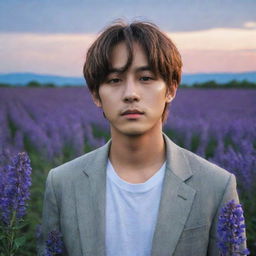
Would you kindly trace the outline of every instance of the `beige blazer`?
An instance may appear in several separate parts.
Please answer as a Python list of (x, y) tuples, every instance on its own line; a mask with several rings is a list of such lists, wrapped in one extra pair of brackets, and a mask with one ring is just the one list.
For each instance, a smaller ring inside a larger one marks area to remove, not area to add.
[[(223, 204), (232, 199), (238, 200), (235, 176), (228, 172), (189, 151), (177, 146), (163, 133), (166, 147), (166, 168), (157, 222), (152, 243), (152, 256), (214, 256), (219, 255), (216, 243), (216, 224), (219, 211)], [(38, 256), (44, 249), (44, 242), (49, 231), (57, 228), (62, 231), (65, 248), (64, 255), (75, 256), (105, 256), (105, 214), (106, 168), (111, 139), (107, 144), (93, 151), (64, 164), (50, 171), (47, 179), (43, 209), (42, 232), (38, 246)]]

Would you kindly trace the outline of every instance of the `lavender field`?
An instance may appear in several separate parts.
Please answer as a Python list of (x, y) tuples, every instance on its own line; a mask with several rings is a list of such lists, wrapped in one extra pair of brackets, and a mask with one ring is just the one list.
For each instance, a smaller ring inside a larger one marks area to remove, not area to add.
[[(32, 161), (33, 184), (32, 189), (32, 202), (30, 210), (31, 225), (27, 228), (28, 240), (33, 240), (33, 228), (40, 219), (42, 199), (45, 178), (50, 168), (102, 145), (109, 139), (109, 127), (100, 110), (94, 105), (86, 88), (0, 88), (0, 151), (5, 154), (10, 154), (24, 150), (28, 152)], [(165, 133), (179, 145), (192, 151), (202, 156), (235, 174), (237, 178), (239, 194), (244, 208), (247, 226), (248, 246), (252, 253), (251, 255), (256, 255), (256, 112), (256, 90), (210, 89), (179, 89), (176, 98), (171, 106), (168, 122), (164, 125)], [(33, 245), (26, 250), (33, 252)]]

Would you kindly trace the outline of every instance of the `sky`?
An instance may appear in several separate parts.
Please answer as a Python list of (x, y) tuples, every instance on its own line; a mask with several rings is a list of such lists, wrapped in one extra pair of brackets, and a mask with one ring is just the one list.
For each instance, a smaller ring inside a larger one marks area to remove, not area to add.
[(256, 71), (256, 0), (136, 0), (24, 0), (10, 0), (8, 1), (0, 1), (0, 73), (27, 72), (68, 76), (82, 76), (82, 69), (87, 49), (101, 31), (114, 20), (120, 18), (128, 22), (135, 20), (152, 21), (174, 41), (181, 53), (183, 61), (183, 73), (239, 72)]

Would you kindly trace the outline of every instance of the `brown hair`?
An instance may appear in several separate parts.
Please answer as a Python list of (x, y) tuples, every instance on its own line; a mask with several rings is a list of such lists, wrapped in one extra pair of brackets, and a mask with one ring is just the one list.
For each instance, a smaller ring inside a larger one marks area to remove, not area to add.
[[(124, 70), (128, 69), (132, 62), (133, 56), (132, 46), (133, 42), (139, 43), (144, 50), (146, 55), (148, 58), (148, 62), (154, 73), (160, 76), (167, 83), (167, 92), (172, 90), (175, 85), (179, 85), (181, 78), (181, 74), (182, 62), (180, 54), (173, 42), (162, 32), (159, 29), (156, 25), (148, 22), (135, 22), (128, 24), (120, 21), (111, 25), (104, 30), (88, 50), (85, 63), (83, 69), (83, 73), (90, 92), (100, 99), (99, 94), (99, 87), (104, 82), (110, 71), (111, 67), (111, 54), (112, 50), (118, 43), (123, 42), (126, 44), (128, 52), (128, 59), (126, 64)], [(168, 113), (167, 106), (170, 104), (166, 104), (162, 118), (163, 123), (167, 119)]]

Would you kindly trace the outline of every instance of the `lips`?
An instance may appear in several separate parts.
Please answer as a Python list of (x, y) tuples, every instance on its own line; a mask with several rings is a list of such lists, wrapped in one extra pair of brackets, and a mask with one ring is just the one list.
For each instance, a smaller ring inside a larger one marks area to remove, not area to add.
[(144, 113), (136, 109), (129, 109), (131, 110), (127, 110), (123, 112), (122, 113), (121, 115), (136, 114), (144, 114)]

